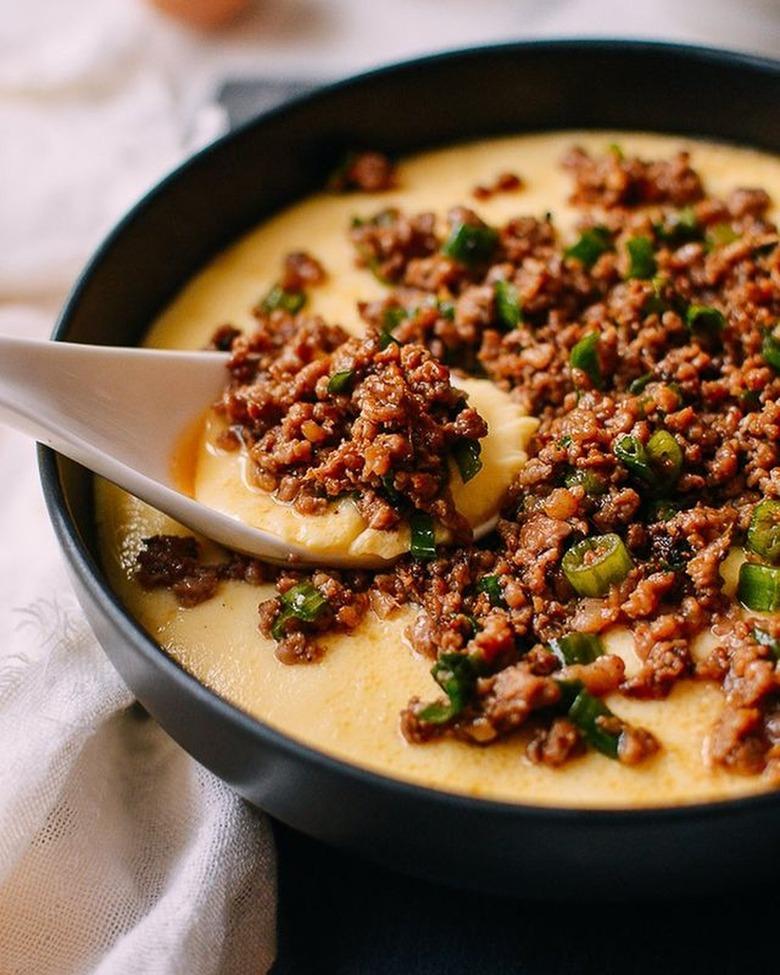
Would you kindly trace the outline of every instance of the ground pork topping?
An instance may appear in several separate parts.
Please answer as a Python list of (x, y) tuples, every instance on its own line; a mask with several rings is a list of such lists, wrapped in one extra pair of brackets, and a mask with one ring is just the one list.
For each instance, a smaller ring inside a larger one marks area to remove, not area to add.
[[(248, 448), (258, 483), (309, 513), (352, 491), (369, 525), (392, 528), (406, 509), (426, 511), (451, 528), (456, 544), (425, 560), (408, 556), (384, 573), (277, 573), (277, 596), (261, 605), (261, 631), (276, 638), (282, 660), (301, 663), (318, 658), (326, 631), (353, 629), (369, 608), (384, 617), (409, 604), (417, 612), (405, 635), (414, 650), (430, 659), (439, 697), (410, 701), (400, 717), (403, 734), (415, 744), (447, 736), (484, 746), (518, 733), (526, 736), (528, 759), (557, 767), (589, 748), (628, 765), (649, 759), (663, 742), (612, 713), (622, 697), (664, 699), (681, 679), (717, 680), (724, 688), (725, 710), (709, 737), (708, 760), (737, 773), (780, 777), (780, 577), (780, 246), (761, 188), (738, 188), (723, 200), (710, 195), (685, 152), (663, 161), (630, 157), (615, 146), (598, 156), (573, 148), (562, 162), (573, 179), (572, 202), (581, 210), (576, 240), (561, 240), (553, 216), (519, 216), (493, 228), (472, 208), (456, 205), (442, 221), (431, 213), (406, 214), (396, 208), (356, 216), (348, 230), (358, 264), (387, 285), (383, 298), (358, 305), (367, 333), (362, 341), (284, 304), (259, 306), (257, 333), (246, 337), (225, 324), (214, 336), (213, 347), (232, 350), (231, 383), (221, 404), (232, 437)], [(450, 503), (445, 459), (460, 441), (479, 442), (485, 424), (450, 383), (450, 369), (490, 378), (541, 421), (494, 533), (475, 545)], [(169, 586), (184, 603), (214, 592), (225, 572), (201, 561), (191, 543), (151, 540), (139, 561), (139, 577), (146, 586)], [(600, 635), (618, 623), (630, 629), (640, 666), (627, 672), (622, 658), (606, 653)], [(296, 294), (323, 277), (305, 256), (290, 255), (279, 286)], [(723, 565), (735, 545), (747, 551), (737, 590), (746, 614), (724, 593)], [(693, 641), (709, 627), (718, 643), (706, 660), (696, 659)], [(371, 177), (353, 168), (350, 186), (382, 188)], [(476, 199), (520, 187), (504, 177)]]
[(410, 511), (426, 512), (451, 531), (456, 539), (469, 541), (472, 529), (454, 506), (449, 485), (451, 457), (460, 458), (464, 451), (476, 459), (488, 425), (468, 403), (466, 395), (450, 383), (450, 371), (422, 346), (386, 340), (383, 334), (371, 334), (365, 339), (348, 338), (342, 330), (312, 318), (282, 319), (276, 314), (261, 320), (259, 329), (246, 340), (236, 338), (230, 368), (234, 378), (219, 406), (233, 437), (247, 449), (254, 483), (307, 514), (321, 513), (333, 499), (351, 495), (369, 527), (381, 530), (394, 529)]

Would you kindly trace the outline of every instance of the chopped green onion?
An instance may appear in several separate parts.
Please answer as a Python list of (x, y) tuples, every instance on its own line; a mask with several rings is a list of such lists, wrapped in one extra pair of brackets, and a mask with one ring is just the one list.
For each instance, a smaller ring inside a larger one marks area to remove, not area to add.
[(760, 395), (757, 391), (751, 390), (744, 390), (739, 397), (739, 402), (746, 412), (750, 412), (758, 410), (760, 406)]
[(575, 698), (568, 710), (568, 717), (578, 728), (589, 745), (608, 757), (616, 759), (618, 755), (621, 731), (614, 732), (606, 729), (604, 725), (606, 721), (614, 720), (615, 716), (607, 706), (598, 698), (590, 694), (585, 688), (580, 686)]
[(522, 312), (521, 303), (515, 286), (508, 281), (496, 281), (494, 288), (497, 317), (501, 325), (508, 329), (514, 329), (522, 320)]
[(588, 633), (573, 632), (562, 637), (551, 640), (549, 646), (551, 650), (564, 665), (579, 664), (587, 664), (591, 663), (605, 652), (603, 644), (599, 636)]
[(615, 143), (610, 143), (608, 146), (608, 150), (621, 162), (625, 157), (622, 148), (619, 144)]
[(436, 559), (436, 545), (433, 518), (429, 513), (417, 510), (412, 513), (409, 520), (411, 536), (410, 545), (410, 552), (412, 556), (419, 559), (427, 560)]
[(763, 340), (761, 354), (765, 362), (777, 371), (780, 371), (780, 326), (775, 326), (775, 328), (766, 333)]
[(688, 309), (685, 316), (686, 324), (691, 332), (703, 336), (715, 336), (721, 333), (725, 325), (725, 317), (719, 310), (711, 306), (697, 305), (691, 305)]
[(259, 309), (267, 314), (277, 310), (282, 310), (294, 315), (302, 309), (306, 301), (306, 294), (301, 291), (289, 291), (282, 288), (280, 284), (275, 284), (269, 291), (259, 304)]
[(432, 676), (448, 697), (448, 703), (436, 702), (425, 707), (418, 714), (418, 719), (431, 724), (443, 724), (455, 717), (468, 705), (473, 695), (478, 674), (474, 663), (468, 655), (460, 653), (444, 653), (438, 658), (431, 671)]
[(588, 376), (595, 388), (601, 389), (603, 385), (603, 380), (599, 356), (599, 333), (591, 332), (574, 345), (570, 354), (570, 363), (572, 367), (581, 370)]
[(387, 474), (381, 478), (384, 489), (391, 503), (398, 507), (403, 501), (403, 496), (396, 490), (394, 482), (394, 476), (391, 474)]
[(489, 575), (481, 578), (476, 585), (476, 591), (479, 593), (484, 593), (488, 595), (489, 601), (492, 607), (496, 607), (505, 605), (502, 589), (499, 582), (499, 577), (496, 575)]
[(633, 567), (633, 562), (622, 540), (614, 533), (584, 539), (566, 552), (562, 560), (562, 569), (571, 585), (578, 594), (583, 596), (598, 597), (606, 595), (611, 585), (622, 581)]
[(436, 305), (439, 314), (445, 319), (451, 321), (455, 319), (455, 307), (453, 301), (441, 300), (437, 300)]
[(616, 457), (633, 473), (649, 483), (654, 482), (654, 476), (646, 449), (642, 443), (637, 437), (629, 435), (623, 435), (614, 442), (613, 451)]
[(281, 610), (274, 621), (271, 632), (274, 639), (279, 640), (284, 638), (287, 620), (293, 618), (306, 622), (314, 622), (328, 607), (328, 601), (311, 582), (302, 582), (292, 587), (280, 596)]
[(776, 565), (780, 564), (780, 500), (764, 499), (755, 506), (747, 534), (748, 548), (771, 564)]
[(780, 609), (780, 568), (745, 562), (740, 568), (737, 591), (737, 598), (743, 606), (753, 611), (774, 612)]
[(638, 438), (630, 435), (623, 435), (615, 441), (613, 448), (616, 457), (633, 473), (654, 488), (667, 487), (676, 481), (682, 468), (683, 460), (682, 450), (672, 434), (664, 430), (659, 430), (651, 436), (646, 448)]
[(633, 395), (639, 395), (653, 379), (653, 372), (649, 372), (632, 381), (628, 388), (628, 392)]
[(702, 229), (692, 207), (685, 207), (672, 217), (669, 222), (656, 224), (654, 230), (659, 240), (675, 246), (688, 242), (702, 239)]
[(595, 226), (584, 231), (574, 244), (565, 249), (564, 253), (565, 257), (576, 259), (585, 267), (590, 269), (602, 254), (612, 249), (612, 237), (608, 229), (602, 226)]
[(656, 485), (668, 487), (677, 481), (681, 472), (684, 458), (682, 450), (678, 443), (672, 434), (666, 430), (658, 430), (651, 436), (646, 449), (648, 459), (655, 477)]
[(328, 392), (336, 394), (342, 394), (349, 391), (353, 382), (355, 373), (353, 369), (349, 369), (334, 373), (330, 378), (328, 384)]
[(737, 240), (740, 236), (729, 223), (723, 222), (715, 225), (709, 229), (706, 235), (706, 241), (710, 247), (724, 246)]
[(408, 316), (406, 309), (400, 306), (393, 306), (386, 308), (383, 315), (383, 327), (385, 330), (392, 331)]
[(776, 659), (780, 659), (780, 640), (758, 627), (753, 627), (753, 635), (755, 639), (760, 645), (768, 647)]
[(460, 473), (461, 479), (464, 484), (473, 478), (483, 467), (480, 456), (481, 446), (478, 440), (470, 438), (465, 438), (455, 444), (452, 450), (453, 456)]
[(460, 223), (453, 228), (449, 237), (442, 247), (442, 252), (447, 256), (469, 267), (486, 263), (490, 261), (497, 247), (499, 236), (497, 231), (489, 226)]
[(382, 320), (382, 330), (379, 336), (379, 341), (380, 349), (384, 350), (391, 343), (398, 345), (400, 344), (396, 338), (392, 335), (393, 330), (409, 315), (405, 308), (398, 306), (392, 306), (387, 308), (384, 312)]
[(649, 279), (655, 275), (657, 268), (652, 241), (647, 236), (638, 236), (627, 240), (626, 247), (629, 258), (629, 268), (626, 277), (630, 279)]
[(599, 474), (591, 470), (575, 469), (566, 475), (564, 482), (567, 488), (578, 486), (582, 486), (586, 494), (590, 497), (596, 497), (604, 494), (607, 488), (606, 480)]
[(668, 499), (658, 499), (650, 503), (648, 510), (648, 516), (650, 521), (655, 522), (664, 522), (668, 521), (683, 508), (680, 502)]
[(481, 629), (480, 625), (474, 616), (465, 614), (461, 614), (461, 618), (465, 621), (469, 629), (468, 637), (473, 638)]

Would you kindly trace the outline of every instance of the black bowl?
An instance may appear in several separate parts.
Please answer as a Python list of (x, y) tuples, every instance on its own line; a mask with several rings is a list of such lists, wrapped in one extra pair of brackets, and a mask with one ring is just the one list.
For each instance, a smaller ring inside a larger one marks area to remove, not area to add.
[[(98, 251), (72, 293), (53, 336), (58, 340), (129, 345), (137, 342), (158, 310), (203, 262), (246, 228), (317, 187), (346, 148), (362, 146), (403, 153), (436, 144), (510, 132), (582, 127), (652, 130), (736, 141), (769, 150), (780, 151), (780, 63), (735, 54), (660, 44), (564, 41), (515, 44), (446, 54), (382, 69), (310, 94), (253, 121), (198, 154), (161, 183), (132, 210)], [(291, 826), (327, 842), (345, 846), (400, 870), (459, 885), (528, 896), (627, 895), (703, 890), (773, 876), (780, 837), (780, 793), (696, 806), (647, 810), (599, 811), (538, 808), (460, 797), (406, 784), (348, 765), (295, 742), (237, 710), (193, 679), (127, 614), (109, 587), (96, 556), (91, 474), (41, 448), (40, 465), (47, 504), (83, 606), (109, 657), (141, 702), (179, 743), (249, 800)]]

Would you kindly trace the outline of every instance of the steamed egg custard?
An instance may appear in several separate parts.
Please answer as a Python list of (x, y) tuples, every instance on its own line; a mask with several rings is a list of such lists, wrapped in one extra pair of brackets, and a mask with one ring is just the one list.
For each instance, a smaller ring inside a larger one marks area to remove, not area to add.
[[(410, 536), (408, 522), (388, 532), (369, 527), (351, 497), (341, 497), (315, 516), (305, 514), (253, 484), (246, 449), (226, 450), (219, 445), (226, 425), (220, 416), (211, 412), (205, 422), (195, 467), (193, 496), (203, 503), (251, 525), (273, 533), (318, 555), (326, 562), (329, 556), (351, 556), (390, 560), (410, 550)], [(458, 386), (467, 394), (469, 404), (478, 410), (487, 423), (488, 432), (481, 445), (479, 471), (464, 483), (454, 462), (450, 462), (453, 499), (458, 511), (476, 528), (496, 515), (501, 501), (526, 457), (525, 448), (537, 424), (505, 393), (486, 380), (464, 379)], [(447, 541), (450, 535), (442, 526), (435, 526), (438, 541)]]
[[(166, 652), (215, 693), (290, 737), (357, 765), (436, 789), (529, 804), (589, 807), (654, 806), (720, 799), (774, 788), (780, 763), (777, 660), (780, 656), (780, 503), (777, 412), (780, 395), (780, 295), (775, 202), (780, 196), (780, 160), (752, 150), (658, 135), (566, 132), (495, 139), (426, 152), (395, 164), (372, 152), (349, 160), (334, 187), (277, 214), (224, 251), (191, 280), (150, 328), (145, 344), (159, 348), (226, 348), (232, 353), (224, 398), (208, 412), (190, 451), (190, 491), (197, 500), (322, 554), (321, 570), (272, 569), (223, 550), (105, 481), (96, 481), (96, 512), (104, 569), (123, 603)], [(326, 560), (337, 552), (396, 562), (375, 571), (334, 572)], [(497, 529), (475, 543), (469, 531), (500, 513)]]

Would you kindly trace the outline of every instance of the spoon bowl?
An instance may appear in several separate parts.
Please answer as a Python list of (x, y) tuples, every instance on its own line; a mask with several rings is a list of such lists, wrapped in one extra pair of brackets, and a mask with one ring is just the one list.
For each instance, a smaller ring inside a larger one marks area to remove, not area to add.
[[(98, 474), (195, 531), (231, 549), (276, 564), (321, 564), (324, 558), (295, 543), (255, 527), (208, 506), (183, 493), (175, 482), (173, 458), (187, 428), (219, 397), (225, 385), (229, 353), (212, 351), (177, 351), (87, 345), (0, 337), (0, 419)], [(372, 554), (327, 556), (327, 564), (336, 568), (383, 568), (393, 561)], [(474, 537), (480, 538), (496, 526), (497, 516), (476, 527)]]

